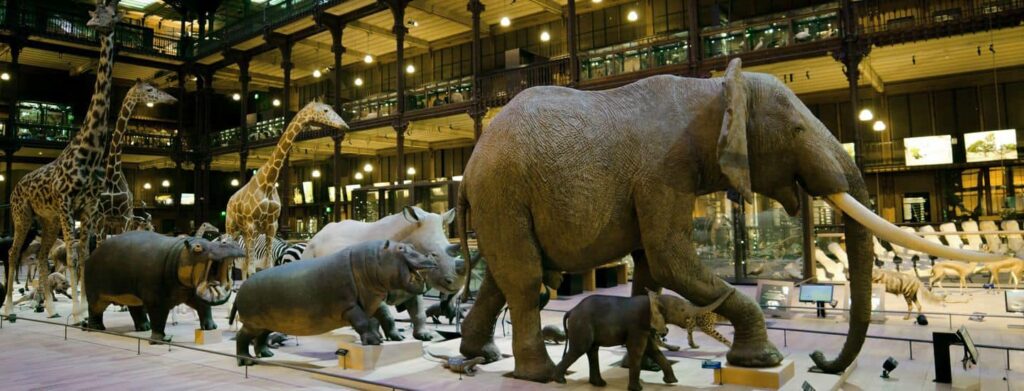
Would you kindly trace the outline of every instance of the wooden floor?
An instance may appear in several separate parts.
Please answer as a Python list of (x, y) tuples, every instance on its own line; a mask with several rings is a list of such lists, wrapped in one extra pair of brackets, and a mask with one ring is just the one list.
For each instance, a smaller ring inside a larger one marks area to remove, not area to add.
[[(245, 370), (236, 366), (233, 359), (205, 352), (143, 344), (139, 355), (135, 340), (71, 329), (65, 342), (63, 328), (21, 320), (0, 329), (0, 390), (63, 389), (184, 389), (341, 389), (337, 384), (322, 381), (305, 372), (269, 366), (252, 367), (246, 379)], [(586, 358), (580, 359), (571, 369), (576, 371), (566, 385), (532, 383), (503, 377), (515, 363), (513, 358), (482, 366), (480, 376), (461, 379), (427, 358), (412, 361), (372, 373), (337, 369), (333, 355), (335, 339), (324, 337), (302, 337), (300, 346), (292, 344), (278, 350), (277, 360), (340, 374), (384, 381), (415, 389), (526, 389), (549, 388), (579, 390), (597, 389), (586, 383)], [(931, 345), (869, 339), (858, 359), (858, 365), (842, 388), (848, 390), (933, 390), (950, 388), (934, 384)], [(884, 324), (873, 324), (868, 334), (931, 339), (931, 333), (967, 326), (978, 344), (1024, 347), (1024, 330), (1009, 328), (1008, 324), (1024, 324), (1024, 317), (1009, 319), (986, 318), (983, 322), (969, 321), (966, 316), (931, 316), (929, 326), (920, 326), (899, 316), (889, 316)], [(1011, 352), (1007, 371), (1007, 356), (1003, 350), (982, 349), (980, 366), (965, 371), (959, 367), (960, 348), (952, 348), (955, 378), (977, 380), (984, 390), (1024, 390), (1024, 352)], [(676, 376), (689, 378), (689, 386), (661, 384), (660, 374), (644, 374), (645, 390), (681, 390), (713, 388), (710, 373), (694, 368), (693, 359), (724, 359), (726, 348), (698, 332), (695, 336), (702, 349), (687, 349), (670, 355), (681, 363)], [(834, 357), (844, 337), (773, 331), (768, 335), (786, 356), (797, 361), (797, 374), (806, 372), (808, 353), (819, 348)], [(1002, 294), (976, 289), (967, 296), (953, 296), (950, 300), (962, 302), (942, 306), (925, 304), (925, 311), (1004, 314)], [(842, 318), (816, 319), (799, 315), (793, 319), (769, 319), (771, 326), (844, 332), (848, 327)], [(623, 353), (622, 348), (601, 349), (602, 368), (611, 389), (624, 388), (624, 369), (610, 367)], [(564, 310), (572, 308), (584, 295), (554, 300), (542, 314), (542, 324), (560, 324)], [(177, 343), (191, 344), (196, 321), (194, 315), (181, 317), (178, 324), (167, 329)], [(109, 330), (129, 332), (132, 325), (127, 313), (116, 312), (112, 307), (105, 318)], [(901, 363), (889, 380), (880, 379), (881, 363), (890, 355)], [(457, 352), (458, 340), (429, 345), (430, 350), (451, 353)], [(686, 331), (673, 327), (668, 339), (674, 344), (686, 346)], [(229, 329), (226, 320), (228, 306), (216, 307), (214, 316), (223, 331)], [(234, 341), (226, 341), (201, 348), (232, 354)], [(906, 310), (902, 300), (888, 295), (886, 305), (889, 310)], [(17, 311), (19, 317), (43, 319), (43, 315), (24, 307)], [(628, 286), (599, 290), (601, 294), (628, 295)], [(66, 315), (71, 306), (66, 299), (58, 303), (58, 311)], [(548, 351), (556, 362), (560, 357), (561, 347), (553, 346)], [(499, 340), (504, 352), (511, 353), (508, 339)], [(722, 325), (719, 330), (731, 340), (731, 328)], [(752, 295), (754, 287), (740, 287), (743, 293)], [(799, 389), (800, 384), (788, 384), (785, 389)], [(501, 325), (495, 335), (504, 336)], [(690, 373), (679, 374), (683, 368)]]

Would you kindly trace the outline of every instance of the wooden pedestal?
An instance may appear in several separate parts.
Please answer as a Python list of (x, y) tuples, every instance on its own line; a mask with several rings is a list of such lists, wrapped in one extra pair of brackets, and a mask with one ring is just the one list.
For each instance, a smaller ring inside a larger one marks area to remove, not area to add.
[(714, 370), (714, 376), (716, 384), (723, 384), (747, 386), (756, 388), (769, 389), (779, 389), (795, 376), (795, 366), (793, 360), (786, 359), (778, 366), (770, 368), (751, 368), (732, 366), (724, 362), (722, 368)]
[(222, 335), (222, 331), (218, 330), (209, 330), (195, 329), (195, 345), (201, 345), (214, 344), (219, 343), (223, 341)]
[(369, 370), (403, 361), (420, 358), (423, 354), (423, 341), (412, 339), (401, 341), (388, 341), (380, 345), (363, 345), (353, 338), (352, 340), (339, 342), (338, 347), (347, 351), (346, 355), (338, 357), (340, 367), (347, 369)]

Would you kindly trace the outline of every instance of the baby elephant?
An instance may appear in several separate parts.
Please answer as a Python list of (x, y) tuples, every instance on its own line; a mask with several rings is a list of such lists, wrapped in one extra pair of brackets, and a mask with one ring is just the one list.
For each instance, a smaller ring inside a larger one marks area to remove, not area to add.
[(625, 345), (628, 353), (625, 359), (629, 367), (629, 390), (638, 391), (642, 389), (639, 377), (642, 359), (646, 354), (664, 370), (664, 383), (673, 383), (677, 381), (670, 364), (657, 347), (656, 340), (667, 333), (667, 322), (684, 328), (682, 321), (695, 314), (714, 310), (732, 294), (732, 289), (707, 307), (696, 307), (681, 298), (649, 292), (647, 296), (622, 297), (595, 295), (583, 300), (565, 315), (563, 321), (568, 339), (567, 352), (555, 370), (554, 379), (564, 384), (566, 371), (584, 352), (588, 356), (590, 371), (590, 383), (599, 387), (607, 385), (599, 373), (598, 348)]
[[(400, 290), (418, 294), (422, 287), (421, 270), (437, 268), (436, 260), (419, 253), (408, 244), (386, 241), (367, 241), (346, 248), (335, 253), (308, 261), (290, 263), (264, 270), (251, 276), (239, 289), (228, 323), (233, 322), (236, 312), (243, 324), (237, 335), (236, 342), (237, 355), (250, 358), (249, 345), (253, 340), (258, 357), (268, 357), (273, 355), (268, 348), (268, 336), (275, 331), (297, 336), (319, 335), (344, 326), (351, 326), (360, 334), (363, 345), (378, 345), (382, 342), (376, 331), (380, 325), (370, 316), (376, 312), (387, 296), (389, 291)], [(254, 361), (247, 358), (239, 358), (238, 365), (253, 365)]]

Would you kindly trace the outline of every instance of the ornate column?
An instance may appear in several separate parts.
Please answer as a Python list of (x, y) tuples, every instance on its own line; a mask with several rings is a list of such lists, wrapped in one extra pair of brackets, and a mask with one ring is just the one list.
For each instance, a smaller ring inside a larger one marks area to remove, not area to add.
[(486, 108), (483, 103), (482, 98), (482, 88), (481, 83), (482, 63), (481, 22), (480, 17), (482, 12), (485, 11), (485, 5), (479, 0), (468, 0), (467, 9), (472, 13), (472, 77), (473, 81), (472, 88), (472, 102), (468, 113), (473, 120), (474, 134), (474, 140), (478, 139), (482, 133), (483, 125), (483, 117), (486, 112)]
[[(341, 94), (342, 86), (341, 63), (345, 48), (342, 43), (343, 33), (345, 24), (340, 17), (325, 13), (318, 15), (318, 23), (327, 27), (332, 37), (332, 52), (334, 56), (334, 65), (332, 74), (333, 92), (332, 105), (337, 113), (342, 114)], [(341, 151), (341, 143), (344, 139), (345, 134), (341, 131), (336, 131), (332, 137), (334, 149), (332, 164), (332, 170), (333, 184), (335, 189), (332, 210), (332, 218), (336, 221), (340, 221), (343, 215), (342, 208), (348, 204), (342, 182), (341, 168), (342, 164)]]
[(247, 182), (247, 178), (246, 174), (247, 168), (247, 160), (249, 153), (249, 135), (247, 121), (248, 107), (249, 85), (251, 78), (249, 72), (249, 68), (250, 56), (242, 56), (237, 63), (239, 68), (240, 97), (239, 103), (240, 107), (239, 158), (239, 181), (243, 184)]
[(182, 69), (177, 72), (178, 79), (177, 83), (178, 91), (178, 108), (177, 133), (174, 142), (173, 150), (175, 166), (175, 186), (177, 190), (175, 196), (175, 205), (176, 211), (175, 226), (175, 230), (179, 232), (186, 232), (188, 227), (182, 223), (186, 218), (181, 202), (180, 195), (184, 189), (183, 183), (185, 179), (182, 167), (182, 163), (186, 158), (185, 146), (182, 145), (182, 141), (186, 134), (184, 123), (186, 114), (185, 112), (187, 91), (186, 86), (186, 79), (189, 74)]
[(687, 10), (687, 25), (688, 35), (687, 39), (688, 43), (689, 65), (691, 75), (700, 77), (700, 65), (703, 57), (699, 21), (699, 5), (697, 0), (691, 0), (686, 2)]
[(851, 0), (842, 0), (840, 11), (840, 31), (842, 42), (840, 50), (833, 52), (834, 59), (843, 63), (848, 81), (849, 94), (851, 103), (851, 111), (855, 151), (855, 162), (859, 170), (863, 173), (863, 159), (864, 151), (860, 128), (860, 121), (858, 117), (860, 106), (858, 86), (859, 82), (859, 64), (870, 52), (870, 43), (862, 39), (859, 35), (855, 11)]
[(575, 0), (568, 0), (565, 12), (568, 41), (567, 39), (569, 58), (569, 62), (570, 86), (576, 87), (580, 80), (580, 74), (578, 54), (578, 31), (576, 16), (576, 9)]
[[(285, 35), (278, 33), (271, 32), (264, 35), (264, 39), (269, 43), (276, 46), (280, 51), (282, 55), (281, 66), (284, 78), (283, 83), (283, 90), (282, 105), (284, 110), (285, 128), (290, 123), (292, 116), (290, 109), (291, 107), (291, 71), (293, 67), (291, 60), (292, 48), (294, 43), (290, 36)], [(292, 190), (290, 184), (290, 157), (285, 159), (280, 172), (280, 180), (279, 193), (281, 197), (281, 211), (279, 219), (279, 231), (286, 239), (290, 232), (290, 206), (292, 198)]]
[(397, 114), (392, 125), (396, 133), (397, 180), (400, 185), (405, 177), (406, 166), (404, 150), (405, 133), (408, 128), (408, 123), (404, 117), (406, 109), (406, 79), (404, 49), (405, 36), (407, 32), (405, 25), (405, 9), (410, 0), (385, 0), (393, 15), (393, 26), (392, 30), (396, 41), (396, 67), (397, 89), (396, 93), (397, 103)]
[[(9, 83), (10, 92), (9, 97), (8, 119), (5, 132), (6, 141), (4, 151), (5, 155), (4, 188), (4, 202), (9, 205), (14, 182), (12, 165), (14, 155), (20, 147), (20, 143), (17, 137), (16, 125), (17, 113), (17, 103), (19, 95), (20, 68), (19, 57), (23, 45), (21, 36), (17, 36), (9, 44), (9, 51), (11, 58), (9, 69), (11, 79)], [(5, 232), (13, 232), (10, 207), (6, 207), (4, 211), (4, 226)], [(16, 35), (19, 30), (15, 30)]]

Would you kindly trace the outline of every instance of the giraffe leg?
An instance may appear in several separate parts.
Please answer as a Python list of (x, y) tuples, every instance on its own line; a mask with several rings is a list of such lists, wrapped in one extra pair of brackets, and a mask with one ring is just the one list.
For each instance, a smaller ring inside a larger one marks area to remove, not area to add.
[(6, 294), (5, 304), (3, 312), (5, 316), (10, 315), (13, 309), (14, 276), (18, 275), (19, 261), (22, 255), (20, 250), (24, 243), (32, 222), (32, 212), (27, 205), (21, 202), (18, 198), (12, 197), (11, 210), (11, 215), (13, 220), (14, 232), (14, 239), (8, 255), (8, 271), (6, 277), (8, 288)]
[[(61, 220), (61, 222), (65, 243), (74, 243), (68, 246), (67, 253), (70, 287), (72, 295), (72, 321), (77, 324), (79, 321), (78, 313), (80, 300), (80, 281), (82, 278), (80, 265), (83, 260), (81, 248), (87, 245), (87, 234), (84, 240), (79, 236), (77, 243), (75, 241), (73, 222), (70, 211), (66, 211)], [(81, 228), (81, 232), (88, 232), (84, 223)], [(49, 293), (47, 293), (47, 300), (49, 300)]]

